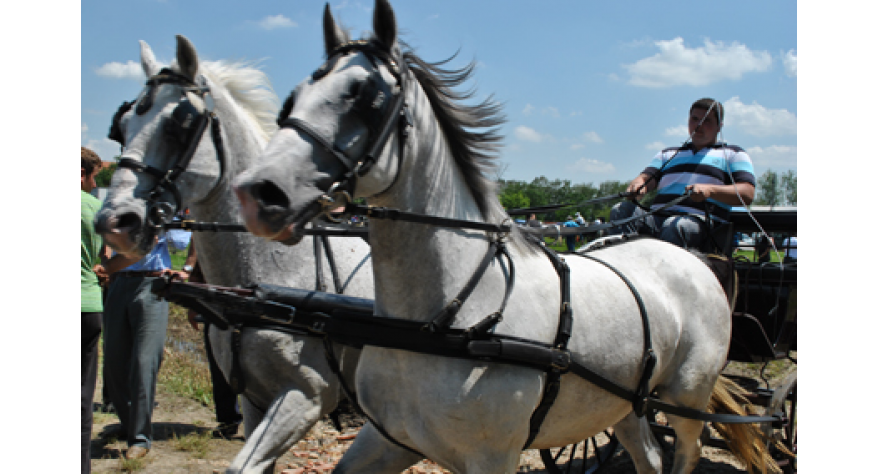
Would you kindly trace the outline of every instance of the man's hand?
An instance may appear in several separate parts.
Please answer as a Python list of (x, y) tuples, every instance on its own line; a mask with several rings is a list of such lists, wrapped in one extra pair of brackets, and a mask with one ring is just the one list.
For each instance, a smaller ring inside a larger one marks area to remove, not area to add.
[(102, 264), (98, 264), (93, 267), (93, 270), (97, 277), (99, 282), (99, 285), (103, 287), (108, 283), (109, 279), (109, 274)]
[(695, 202), (702, 202), (710, 198), (714, 194), (716, 187), (715, 185), (707, 184), (693, 184), (686, 187), (686, 191), (691, 191), (690, 199)]

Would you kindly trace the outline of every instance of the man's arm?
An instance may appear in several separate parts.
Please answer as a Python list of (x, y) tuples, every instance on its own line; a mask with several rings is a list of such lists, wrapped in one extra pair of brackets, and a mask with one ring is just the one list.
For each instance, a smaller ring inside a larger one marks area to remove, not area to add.
[(647, 173), (639, 173), (641, 174), (630, 182), (626, 190), (627, 193), (638, 192), (637, 196), (642, 196), (651, 191), (655, 190), (657, 187), (657, 180)]
[(717, 201), (733, 206), (750, 205), (754, 199), (755, 187), (750, 183), (744, 182), (727, 185), (699, 184), (689, 185), (686, 189), (692, 191), (690, 199), (696, 202), (701, 202), (711, 198)]

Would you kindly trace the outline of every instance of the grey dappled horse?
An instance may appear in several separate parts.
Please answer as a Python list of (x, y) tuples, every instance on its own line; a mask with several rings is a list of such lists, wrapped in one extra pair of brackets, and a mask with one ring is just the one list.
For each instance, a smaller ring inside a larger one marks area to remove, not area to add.
[[(367, 197), (369, 204), (427, 215), (500, 224), (507, 220), (487, 175), (497, 142), (498, 109), (488, 101), (472, 107), (461, 103), (466, 96), (451, 90), (466, 81), (473, 67), (449, 72), (399, 48), (395, 16), (387, 0), (376, 0), (372, 38), (352, 43), (325, 7), (324, 34), (328, 62), (296, 87), (281, 118), (284, 125), (274, 136), (259, 161), (234, 181), (249, 230), (268, 239), (297, 241), (306, 222), (322, 211), (322, 196), (338, 199), (351, 183), (354, 197)], [(338, 466), (336, 472), (397, 473), (421, 458), (417, 451), (456, 473), (514, 473), (529, 432), (529, 420), (542, 398), (546, 373), (526, 367), (364, 346), (355, 378), (361, 406), (401, 447), (385, 439), (371, 423), (363, 429)], [(656, 239), (640, 239), (595, 251), (595, 255), (624, 273), (639, 290), (647, 310), (658, 363), (649, 385), (665, 402), (705, 410), (725, 361), (730, 333), (730, 310), (724, 292), (709, 269), (689, 252)], [(458, 294), (488, 250), (490, 236), (486, 232), (372, 218), (370, 228), (376, 286), (375, 315), (427, 322)], [(573, 359), (621, 385), (635, 388), (640, 376), (644, 340), (639, 310), (632, 292), (616, 274), (594, 261), (574, 256), (565, 258), (571, 270), (574, 331), (569, 344)], [(636, 417), (631, 404), (569, 373), (562, 376), (561, 391), (530, 448), (559, 447), (591, 437), (611, 425), (641, 473), (661, 472), (661, 451), (644, 418)], [(516, 275), (515, 285), (496, 333), (552, 343), (560, 317), (560, 281), (549, 259), (514, 229), (508, 240)], [(453, 321), (456, 328), (469, 328), (499, 308), (511, 268), (493, 261)], [(699, 461), (703, 422), (668, 416), (677, 436), (674, 473), (690, 472)], [(402, 94), (405, 101), (406, 135), (397, 126), (387, 130), (382, 123), (397, 122), (396, 100)], [(386, 143), (378, 138), (386, 129), (390, 134)]]
[[(276, 127), (274, 121), (279, 102), (264, 73), (250, 66), (225, 62), (199, 62), (195, 48), (185, 37), (177, 36), (177, 61), (163, 70), (148, 45), (141, 41), (141, 59), (145, 75), (152, 80), (135, 103), (121, 110), (115, 122), (125, 146), (121, 156), (132, 161), (116, 170), (106, 202), (96, 220), (106, 239), (117, 250), (144, 255), (151, 247), (156, 231), (153, 220), (162, 218), (162, 204), (174, 206), (175, 194), (167, 188), (176, 186), (181, 208), (189, 207), (194, 220), (227, 223), (241, 223), (240, 213), (229, 184), (232, 177), (253, 164)], [(245, 388), (242, 399), (247, 443), (226, 472), (273, 472), (275, 460), (305, 435), (321, 417), (336, 408), (341, 396), (338, 381), (327, 365), (321, 339), (246, 327), (241, 340), (240, 359)], [(316, 260), (311, 246), (288, 246), (266, 242), (247, 233), (200, 232), (193, 237), (207, 283), (230, 286), (266, 283), (313, 290), (316, 284)], [(345, 294), (373, 298), (373, 281), (368, 245), (360, 238), (331, 238), (331, 246)], [(197, 114), (211, 108), (213, 100), (213, 112), (221, 123), (219, 141), (209, 124), (200, 137), (184, 134), (180, 140), (181, 107), (192, 106)], [(151, 201), (159, 177), (138, 168), (138, 163), (161, 170), (174, 169), (188, 145), (187, 138), (197, 142), (195, 152), (179, 178)], [(215, 358), (228, 379), (232, 368), (232, 333), (210, 326), (209, 335)], [(351, 377), (359, 350), (336, 346), (346, 374)], [(332, 274), (324, 258), (324, 275)]]

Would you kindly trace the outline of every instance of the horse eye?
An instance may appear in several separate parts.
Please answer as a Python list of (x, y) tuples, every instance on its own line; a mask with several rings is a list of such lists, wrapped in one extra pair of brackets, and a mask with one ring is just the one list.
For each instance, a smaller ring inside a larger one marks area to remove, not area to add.
[(353, 99), (358, 97), (360, 93), (363, 84), (359, 81), (355, 81), (349, 86), (349, 90), (344, 96), (345, 99)]

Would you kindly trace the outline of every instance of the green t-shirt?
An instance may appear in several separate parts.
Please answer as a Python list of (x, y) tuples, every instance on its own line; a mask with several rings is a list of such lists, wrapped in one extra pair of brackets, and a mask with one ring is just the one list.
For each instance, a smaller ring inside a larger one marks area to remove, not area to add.
[(94, 266), (100, 262), (100, 252), (102, 245), (102, 237), (95, 232), (94, 223), (95, 216), (102, 204), (97, 198), (81, 190), (81, 312), (103, 312), (102, 293), (98, 279), (93, 270)]

